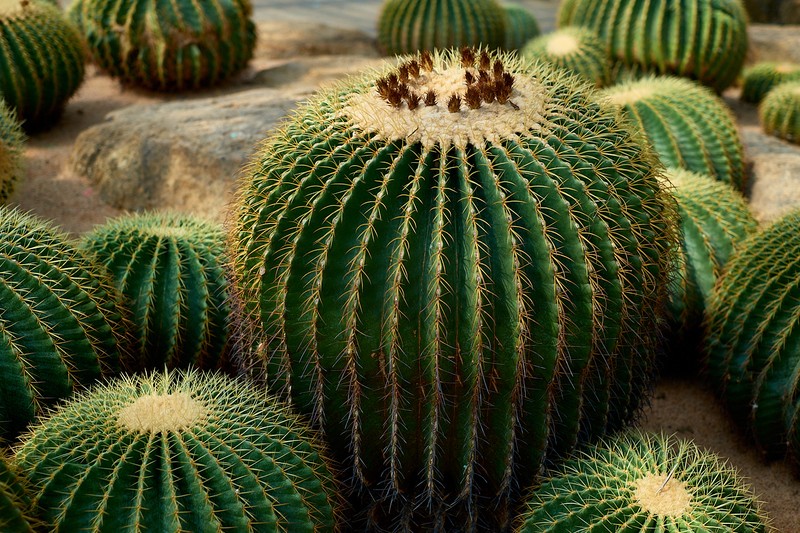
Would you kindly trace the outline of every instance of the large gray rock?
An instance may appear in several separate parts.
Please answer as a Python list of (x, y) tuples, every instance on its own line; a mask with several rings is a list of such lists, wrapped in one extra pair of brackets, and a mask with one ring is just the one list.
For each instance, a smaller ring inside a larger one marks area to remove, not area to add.
[(763, 133), (755, 128), (743, 128), (741, 133), (746, 155), (752, 166), (750, 190), (750, 204), (755, 217), (762, 223), (770, 222), (792, 210), (800, 208), (800, 147), (788, 143)]
[[(771, 61), (800, 62), (800, 25), (790, 25), (782, 26), (770, 24), (751, 24), (748, 28), (749, 48), (747, 60), (750, 64), (762, 61)], [(796, 24), (800, 24), (799, 19)]]

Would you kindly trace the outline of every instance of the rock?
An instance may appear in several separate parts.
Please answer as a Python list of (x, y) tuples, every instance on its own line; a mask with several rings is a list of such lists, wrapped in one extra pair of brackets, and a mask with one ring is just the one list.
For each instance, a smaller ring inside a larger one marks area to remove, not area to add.
[(276, 59), (300, 56), (329, 55), (353, 55), (377, 57), (378, 52), (375, 38), (357, 30), (338, 28), (311, 22), (298, 20), (289, 22), (285, 21), (263, 21), (258, 23), (258, 38), (257, 45), (254, 55), (255, 59)]
[(290, 88), (296, 91), (311, 94), (323, 86), (335, 80), (371, 68), (376, 68), (383, 64), (388, 59), (371, 56), (315, 56), (294, 58), (287, 60), (271, 61), (255, 60), (251, 66), (251, 71), (243, 83), (261, 87), (280, 88)]
[(750, 205), (756, 218), (762, 223), (770, 222), (792, 210), (800, 208), (800, 147), (767, 135), (755, 128), (749, 127), (741, 130), (746, 155), (751, 164)]
[[(751, 24), (748, 29), (749, 47), (747, 59), (748, 64), (753, 64), (762, 61), (776, 61), (800, 63), (800, 25), (792, 25), (783, 26), (768, 24)], [(800, 19), (796, 22), (800, 24)]]

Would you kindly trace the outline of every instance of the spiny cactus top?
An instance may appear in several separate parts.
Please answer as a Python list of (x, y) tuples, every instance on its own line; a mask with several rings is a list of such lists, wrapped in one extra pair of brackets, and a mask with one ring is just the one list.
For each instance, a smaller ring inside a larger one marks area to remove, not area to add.
[(9, 467), (5, 453), (0, 452), (0, 530), (4, 533), (33, 533), (33, 525), (39, 525), (32, 516), (30, 498), (26, 489), (15, 474)]
[(23, 145), (25, 138), (20, 125), (16, 118), (15, 112), (6, 106), (4, 102), (0, 97), (0, 204), (5, 203), (13, 192), (21, 173), (23, 154)]
[(98, 227), (83, 237), (82, 247), (110, 272), (133, 314), (136, 343), (131, 359), (123, 362), (128, 369), (185, 367), (191, 364), (204, 368), (215, 368), (227, 354), (229, 346), (229, 329), (228, 284), (223, 266), (225, 234), (221, 226), (190, 216), (171, 213), (153, 213), (124, 216)]
[(30, 431), (16, 451), (15, 464), (30, 483), (34, 504), (51, 532), (87, 532), (152, 531), (160, 533), (233, 531), (320, 533), (336, 531), (338, 500), (335, 485), (318, 440), (302, 421), (249, 384), (220, 375), (191, 372), (174, 372), (124, 378), (96, 388), (70, 401)]
[(87, 41), (93, 60), (103, 69), (123, 83), (160, 91), (178, 91), (195, 89), (219, 83), (243, 69), (252, 56), (256, 40), (256, 29), (251, 17), (252, 8), (249, 0), (77, 0), (70, 6), (70, 16), (78, 25)]
[(790, 63), (762, 62), (744, 71), (741, 98), (744, 102), (759, 103), (770, 90), (781, 83), (789, 81), (800, 81), (800, 64)]
[(118, 370), (123, 331), (115, 302), (116, 296), (104, 270), (95, 266), (75, 249), (66, 236), (49, 224), (11, 209), (0, 207), (0, 439), (15, 434), (36, 416), (42, 414), (44, 406), (67, 397), (77, 388)]
[(377, 36), (379, 45), (385, 53), (389, 55), (410, 53), (423, 50), (443, 49), (453, 47), (483, 45), (490, 48), (501, 47), (505, 41), (505, 31), (506, 15), (504, 9), (494, 0), (387, 0), (382, 7), (379, 15)]
[[(660, 167), (654, 154), (574, 77), (511, 56), (466, 49), (404, 58), (401, 64), (322, 92), (265, 142), (242, 183), (232, 231), (233, 267), (247, 309), (266, 333), (260, 351), (272, 389), (289, 394), (300, 409), (321, 423), (339, 455), (388, 516), (423, 528), (446, 519), (458, 531), (503, 529), (513, 487), (530, 482), (545, 460), (570, 451), (579, 438), (592, 438), (631, 419), (646, 387), (674, 229), (671, 203), (658, 181)], [(491, 507), (478, 526), (479, 502)]]
[(744, 191), (746, 177), (743, 148), (733, 114), (721, 99), (708, 89), (687, 79), (652, 76), (643, 79), (614, 86), (600, 91), (599, 96), (620, 107), (624, 116), (638, 129), (642, 130), (652, 144), (667, 167), (683, 168), (692, 171), (709, 175), (729, 184), (739, 191)]
[(587, 81), (599, 87), (606, 85), (610, 81), (609, 59), (606, 53), (604, 45), (592, 30), (575, 26), (562, 28), (555, 32), (541, 36), (527, 43), (520, 51), (522, 55), (528, 58), (545, 61), (557, 67), (565, 69), (582, 77)]
[(540, 35), (540, 31), (538, 23), (533, 14), (528, 10), (520, 6), (514, 5), (507, 5), (502, 7), (505, 13), (505, 34), (504, 49), (509, 50), (515, 50), (519, 49), (528, 41)]
[(605, 43), (610, 57), (625, 66), (629, 71), (676, 75), (695, 79), (719, 92), (731, 85), (736, 79), (743, 65), (748, 45), (746, 28), (747, 16), (740, 0), (685, 0), (678, 2), (671, 0), (564, 0), (558, 15), (558, 26), (573, 25), (585, 26), (594, 29)]
[(58, 118), (66, 101), (71, 97), (83, 81), (85, 56), (79, 33), (55, 5), (35, 0), (0, 0), (0, 95), (10, 107), (16, 110), (18, 118), (26, 128), (33, 129), (47, 125)]
[(793, 143), (800, 144), (800, 81), (792, 81), (783, 83), (771, 90), (764, 98), (759, 106), (760, 121), (765, 132)]
[(702, 531), (738, 533), (767, 533), (768, 521), (757, 500), (736, 471), (714, 454), (703, 451), (689, 441), (635, 431), (617, 436), (578, 455), (533, 491), (517, 533), (585, 533), (591, 531), (643, 533), (696, 533)]

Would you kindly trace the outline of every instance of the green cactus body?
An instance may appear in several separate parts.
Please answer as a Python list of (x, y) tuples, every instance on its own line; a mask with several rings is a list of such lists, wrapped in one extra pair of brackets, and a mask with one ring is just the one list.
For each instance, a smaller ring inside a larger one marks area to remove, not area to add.
[(749, 533), (765, 533), (769, 530), (768, 521), (758, 501), (736, 471), (715, 455), (701, 450), (692, 442), (634, 431), (616, 436), (577, 455), (533, 491), (528, 502), (528, 510), (522, 517), (516, 533), (587, 533), (591, 531), (640, 533), (694, 533), (702, 531)]
[(224, 362), (229, 346), (229, 329), (228, 284), (223, 266), (225, 234), (220, 226), (186, 215), (163, 213), (150, 213), (125, 216), (102, 225), (84, 236), (81, 247), (109, 270), (133, 315), (136, 341), (132, 360), (123, 362), (125, 367), (132, 370), (186, 367), (191, 364), (203, 368), (213, 368)]
[(744, 63), (748, 42), (746, 29), (747, 15), (739, 0), (686, 0), (679, 2), (672, 0), (568, 0), (562, 3), (557, 19), (559, 27), (577, 25), (593, 29), (605, 44), (609, 57), (625, 66), (627, 71), (643, 73), (670, 74), (695, 79), (719, 92), (731, 85), (736, 80)]
[(241, 531), (309, 533), (335, 531), (338, 509), (336, 488), (319, 441), (300, 419), (252, 386), (221, 375), (176, 371), (121, 379), (93, 389), (54, 411), (51, 416), (31, 429), (17, 449), (14, 463), (30, 482), (32, 498), (41, 518), (53, 533), (140, 531), (154, 531), (159, 533)]
[(72, 96), (83, 81), (85, 56), (79, 33), (63, 15), (57, 7), (45, 2), (22, 0), (0, 0), (0, 95), (9, 107), (13, 108), (26, 129), (34, 129), (48, 125), (58, 118), (67, 100)]
[(166, 0), (76, 0), (70, 7), (70, 16), (78, 25), (86, 39), (94, 61), (112, 76), (119, 78), (122, 83), (159, 91), (179, 91), (195, 89), (219, 83), (244, 69), (253, 54), (256, 40), (256, 29), (251, 17), (252, 8), (249, 0), (199, 0), (195, 1), (179, 0), (173, 2)]
[(30, 499), (26, 489), (14, 472), (10, 469), (4, 453), (0, 453), (0, 531), (7, 533), (33, 533), (33, 526), (38, 524), (32, 517)]
[(536, 19), (532, 13), (526, 9), (515, 5), (502, 6), (505, 13), (505, 41), (504, 48), (507, 50), (518, 50), (528, 41), (540, 35), (540, 31), (538, 23)]
[(800, 64), (790, 63), (763, 62), (755, 65), (746, 70), (743, 74), (743, 80), (741, 98), (744, 101), (752, 103), (759, 103), (770, 90), (779, 84), (790, 81), (800, 81)]
[(506, 15), (503, 8), (494, 0), (387, 0), (382, 7), (379, 17), (377, 34), (379, 46), (387, 55), (405, 54), (423, 50), (430, 50), (466, 46), (483, 45), (490, 48), (501, 47), (505, 41), (505, 27)]
[(610, 87), (599, 92), (599, 96), (618, 106), (628, 121), (636, 128), (642, 130), (659, 155), (665, 166), (679, 168), (710, 175), (718, 180), (729, 184), (738, 191), (744, 191), (746, 175), (742, 145), (734, 117), (723, 101), (709, 90), (689, 80), (671, 77), (649, 77), (644, 79)]
[(466, 49), (404, 58), (400, 66), (324, 91), (264, 143), (243, 180), (231, 236), (234, 274), (247, 311), (265, 331), (251, 372), (265, 371), (271, 390), (282, 391), (323, 428), (369, 503), (358, 504), (369, 520), (394, 519), (397, 527), (495, 531), (504, 529), (515, 487), (529, 483), (546, 460), (568, 453), (579, 440), (593, 438), (630, 420), (649, 380), (657, 320), (675, 228), (670, 196), (660, 188), (658, 158), (573, 77), (517, 58)]
[(606, 85), (610, 80), (609, 62), (604, 45), (592, 30), (579, 27), (565, 27), (553, 33), (547, 34), (530, 41), (519, 52), (526, 58), (541, 60), (580, 76), (587, 81), (599, 87)]
[(25, 138), (15, 113), (5, 105), (4, 101), (0, 97), (0, 204), (5, 203), (13, 193), (22, 172), (23, 146)]
[(762, 127), (766, 133), (796, 144), (800, 144), (800, 81), (784, 82), (772, 90), (764, 97), (759, 107), (759, 114)]
[(0, 333), (0, 439), (15, 435), (48, 405), (67, 397), (77, 388), (118, 370), (120, 347), (126, 347), (122, 342), (121, 319), (116, 307), (116, 294), (105, 276), (105, 271), (96, 267), (73, 247), (67, 237), (48, 224), (10, 209), (0, 207)]

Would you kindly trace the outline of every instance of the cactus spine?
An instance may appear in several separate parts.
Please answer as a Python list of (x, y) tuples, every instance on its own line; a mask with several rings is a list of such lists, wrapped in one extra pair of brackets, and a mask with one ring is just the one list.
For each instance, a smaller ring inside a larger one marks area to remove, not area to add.
[(604, 45), (592, 30), (577, 27), (565, 27), (555, 32), (541, 36), (527, 43), (520, 52), (524, 57), (541, 60), (580, 76), (587, 81), (599, 87), (606, 85), (610, 80), (609, 60), (606, 54)]
[(743, 149), (734, 117), (723, 101), (709, 90), (689, 80), (671, 77), (648, 77), (643, 79), (614, 86), (600, 91), (599, 96), (620, 107), (623, 114), (634, 127), (643, 131), (667, 167), (683, 168), (695, 172), (709, 175), (720, 181), (728, 183), (738, 191), (744, 191), (746, 176)]
[(760, 121), (765, 132), (793, 143), (800, 144), (800, 81), (784, 82), (772, 90), (766, 95), (759, 106)]
[(5, 203), (13, 193), (22, 171), (23, 145), (25, 138), (15, 113), (5, 105), (4, 101), (0, 97), (0, 204)]
[(121, 379), (91, 390), (58, 409), (47, 419), (32, 429), (18, 448), (14, 462), (31, 482), (33, 498), (42, 518), (53, 532), (108, 532), (144, 530), (171, 533), (186, 531), (334, 532), (336, 528), (337, 497), (336, 488), (318, 440), (299, 419), (249, 384), (220, 375), (176, 371)]
[(259, 352), (269, 384), (321, 424), (361, 491), (376, 503), (359, 505), (369, 520), (385, 518), (418, 528), (448, 526), (460, 531), (504, 529), (515, 486), (530, 483), (546, 459), (568, 453), (579, 440), (593, 438), (630, 420), (647, 385), (674, 228), (669, 196), (660, 188), (657, 157), (606, 109), (597, 104), (584, 84), (545, 65), (522, 62), (515, 56), (466, 49), (404, 58), (400, 66), (323, 92), (264, 143), (242, 184), (232, 232), (233, 268), (247, 309), (266, 333)]
[(502, 7), (505, 13), (505, 40), (504, 48), (507, 50), (517, 50), (523, 47), (526, 42), (540, 35), (541, 32), (537, 21), (533, 14), (526, 9), (516, 5), (507, 5)]
[(789, 63), (761, 62), (744, 71), (741, 96), (741, 100), (752, 103), (759, 103), (771, 89), (782, 83), (790, 81), (800, 81), (800, 64)]
[(748, 533), (765, 533), (770, 530), (760, 504), (736, 471), (713, 454), (703, 451), (690, 441), (635, 431), (617, 436), (576, 456), (533, 491), (517, 533), (574, 533), (592, 531), (655, 533), (659, 532), (690, 533), (705, 531)]
[(678, 75), (695, 79), (719, 92), (731, 85), (736, 79), (743, 65), (748, 45), (746, 27), (747, 15), (739, 0), (686, 0), (679, 2), (671, 0), (567, 0), (562, 3), (558, 16), (558, 26), (577, 25), (593, 29), (605, 43), (609, 57), (634, 72)]
[(70, 16), (78, 25), (86, 39), (94, 61), (112, 76), (119, 78), (122, 83), (159, 91), (179, 91), (195, 89), (219, 83), (243, 69), (252, 56), (256, 38), (256, 29), (251, 17), (252, 8), (249, 0), (179, 0), (172, 2), (168, 0), (76, 0), (70, 7)]
[(31, 504), (29, 496), (24, 485), (9, 466), (5, 453), (0, 452), (0, 531), (7, 533), (34, 533), (33, 525), (38, 525), (31, 513)]

